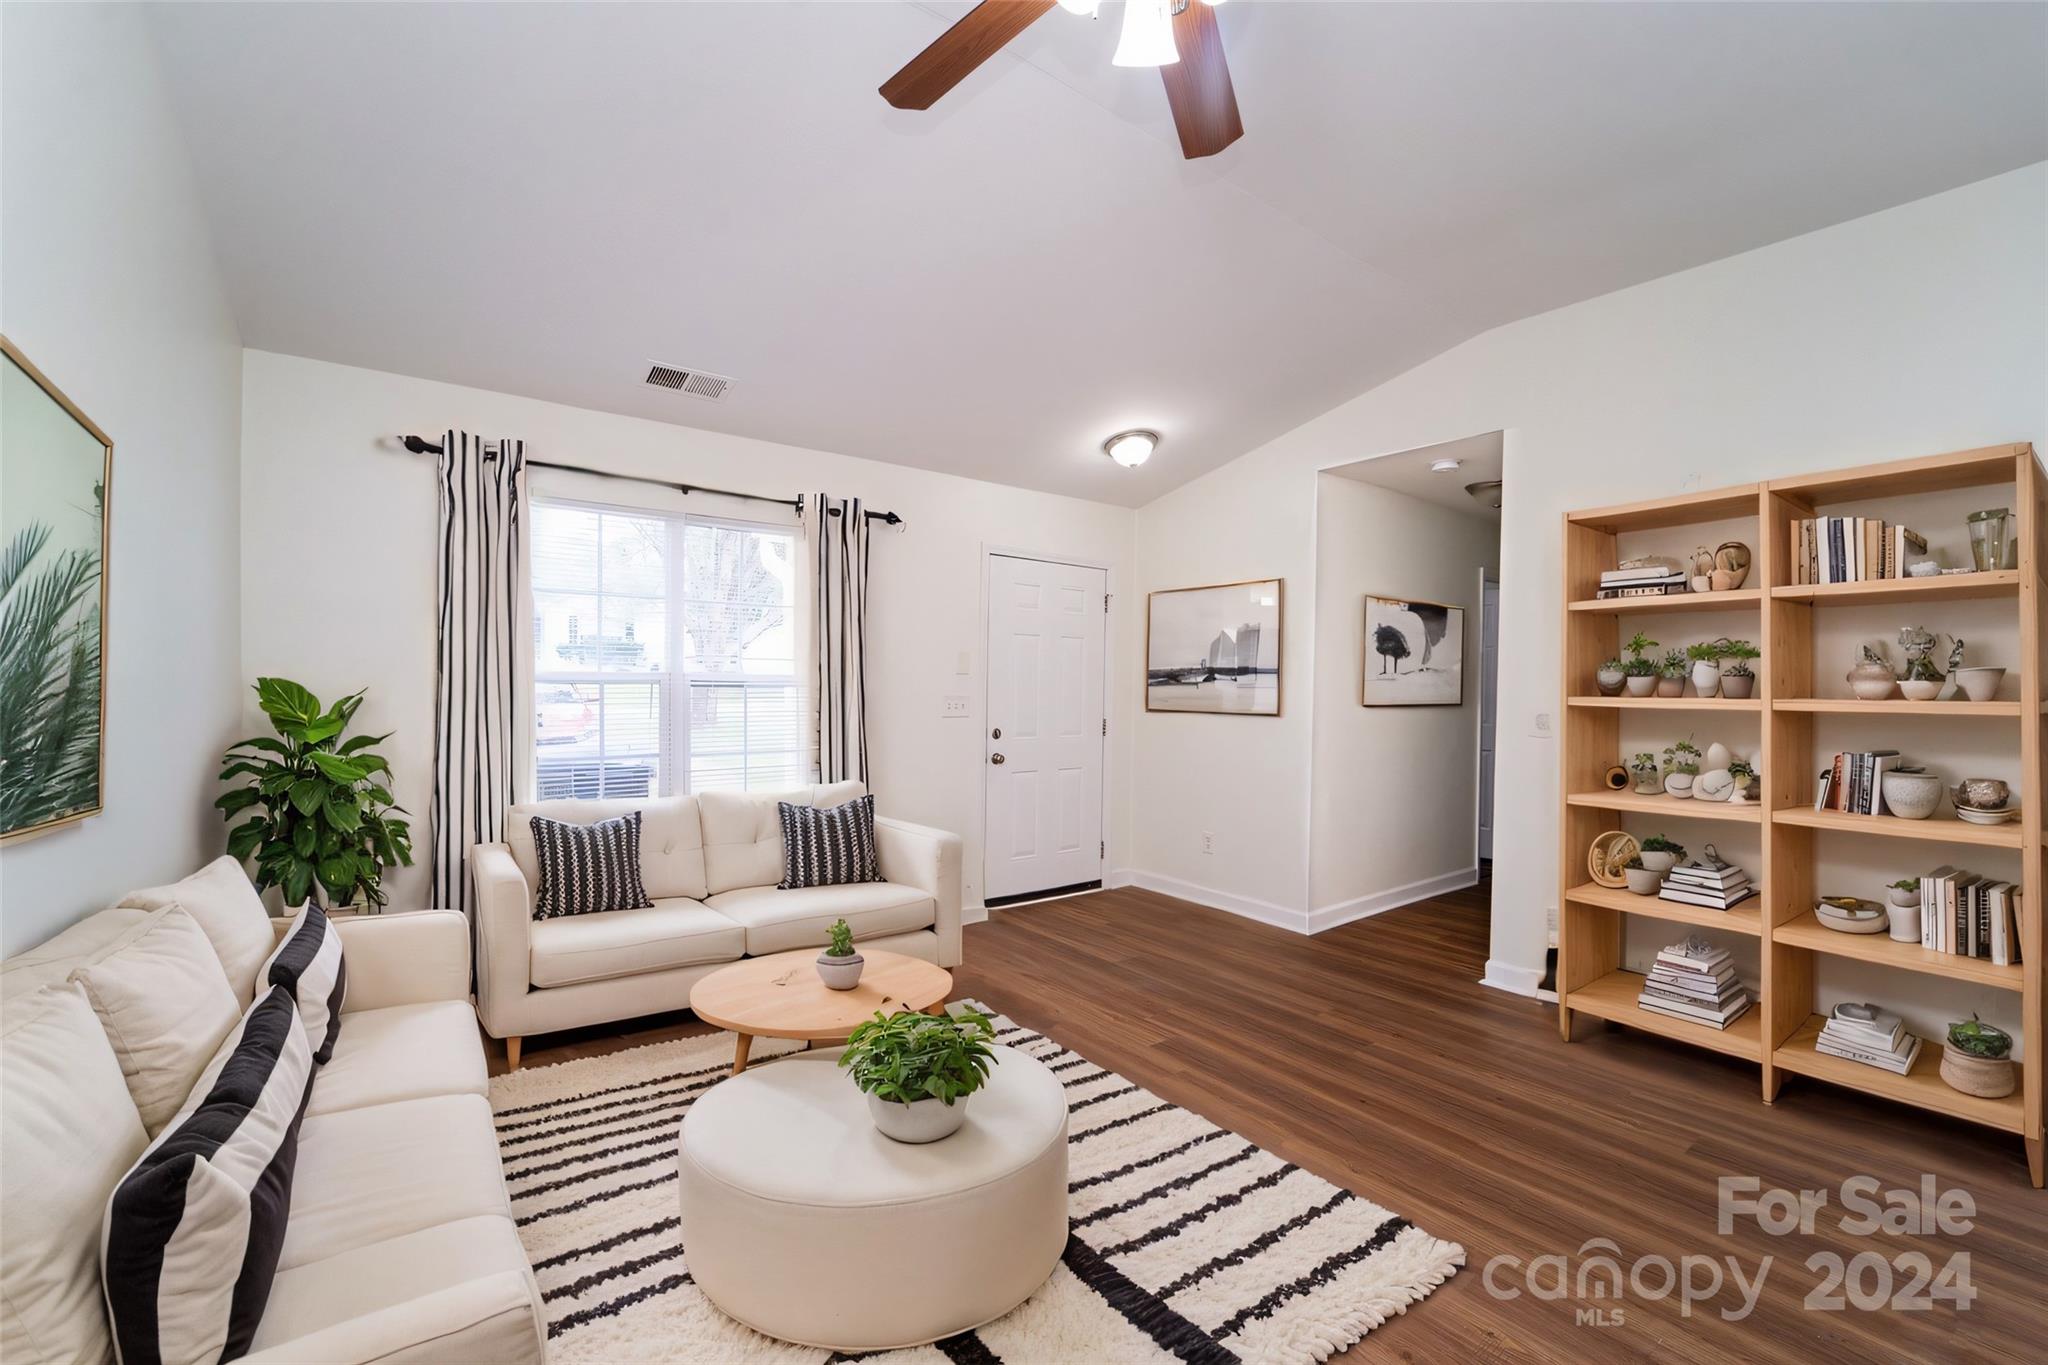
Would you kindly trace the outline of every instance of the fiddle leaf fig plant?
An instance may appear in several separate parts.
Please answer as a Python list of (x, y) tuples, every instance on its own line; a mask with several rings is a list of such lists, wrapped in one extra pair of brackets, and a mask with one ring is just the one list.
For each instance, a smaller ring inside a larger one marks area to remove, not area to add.
[(391, 768), (375, 748), (391, 735), (343, 736), (365, 696), (361, 690), (326, 707), (308, 689), (287, 679), (264, 677), (255, 684), (260, 706), (277, 733), (247, 739), (226, 750), (220, 780), (238, 783), (214, 802), (227, 820), (250, 816), (229, 832), (228, 852), (239, 860), (255, 860), (254, 883), (259, 890), (277, 885), (289, 906), (303, 903), (318, 886), (330, 906), (386, 904), (380, 883), (384, 867), (413, 863), (409, 826), (387, 785)]
[(949, 1106), (982, 1087), (991, 1069), (994, 1031), (989, 1016), (968, 1008), (959, 1014), (938, 1016), (906, 1011), (890, 1015), (878, 1014), (854, 1029), (837, 1065), (848, 1070), (858, 1089), (887, 1102), (906, 1104), (934, 1098)]

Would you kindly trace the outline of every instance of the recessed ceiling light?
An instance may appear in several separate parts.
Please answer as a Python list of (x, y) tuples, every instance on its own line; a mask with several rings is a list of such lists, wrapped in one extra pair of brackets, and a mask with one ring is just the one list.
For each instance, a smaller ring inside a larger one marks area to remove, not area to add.
[(1152, 454), (1160, 439), (1156, 432), (1139, 429), (1118, 433), (1103, 443), (1103, 450), (1113, 461), (1126, 468), (1134, 468), (1143, 464)]
[(1450, 472), (1455, 471), (1461, 467), (1461, 461), (1454, 458), (1439, 458), (1432, 461), (1429, 469), (1433, 472)]

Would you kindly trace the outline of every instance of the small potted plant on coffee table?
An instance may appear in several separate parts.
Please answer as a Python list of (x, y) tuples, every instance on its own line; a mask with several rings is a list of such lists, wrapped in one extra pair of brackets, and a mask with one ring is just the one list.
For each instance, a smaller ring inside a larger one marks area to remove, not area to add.
[(1973, 1014), (1971, 1020), (1951, 1023), (1944, 1044), (1940, 1073), (1945, 1082), (1962, 1093), (1986, 1099), (2008, 1097), (2015, 1088), (2015, 1074), (2011, 1058), (2012, 1038), (2007, 1032), (1983, 1023)]
[(904, 1143), (926, 1143), (949, 1136), (964, 1123), (967, 1099), (986, 1082), (991, 1069), (993, 1029), (989, 1016), (968, 1008), (955, 1015), (935, 1015), (905, 1011), (892, 1015), (877, 1014), (854, 1029), (838, 1062), (868, 1098), (869, 1111), (878, 1129), (886, 1136)]
[(1721, 694), (1729, 699), (1747, 699), (1754, 693), (1755, 677), (1751, 662), (1760, 657), (1761, 650), (1747, 640), (1717, 640), (1720, 658), (1729, 661), (1722, 670), (1720, 678)]
[(1657, 648), (1658, 643), (1639, 631), (1624, 646), (1630, 657), (1623, 665), (1627, 695), (1634, 697), (1648, 697), (1657, 686), (1657, 662), (1648, 657), (1648, 652)]
[(851, 930), (847, 921), (841, 918), (828, 929), (829, 945), (816, 960), (818, 975), (829, 989), (842, 991), (854, 989), (858, 984), (865, 960), (855, 949)]

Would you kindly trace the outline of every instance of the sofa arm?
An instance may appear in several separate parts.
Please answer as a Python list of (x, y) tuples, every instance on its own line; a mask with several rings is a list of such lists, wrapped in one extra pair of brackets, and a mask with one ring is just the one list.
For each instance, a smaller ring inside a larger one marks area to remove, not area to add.
[(533, 905), (532, 892), (506, 844), (479, 844), (472, 849), (469, 860), (477, 894), (478, 976), (478, 1011), (486, 1032), (497, 1039), (524, 1034), (519, 1008), (530, 988), (529, 932)]
[(547, 1355), (540, 1308), (528, 1276), (507, 1269), (350, 1319), (241, 1358), (252, 1365), (444, 1365), (448, 1362), (505, 1362), (509, 1365), (545, 1365)]
[(470, 947), (467, 923), (459, 910), (433, 909), (339, 918), (332, 922), (342, 944), (348, 977), (344, 1012), (469, 998)]
[(962, 841), (959, 836), (939, 829), (888, 818), (875, 819), (878, 867), (885, 881), (915, 887), (931, 894), (936, 904), (935, 932), (938, 939), (938, 965), (950, 969), (963, 961), (962, 908)]

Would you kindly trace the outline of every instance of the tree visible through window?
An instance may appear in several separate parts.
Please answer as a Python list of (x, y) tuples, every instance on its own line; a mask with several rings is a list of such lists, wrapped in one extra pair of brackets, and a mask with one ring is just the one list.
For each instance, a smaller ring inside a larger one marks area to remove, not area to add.
[(681, 518), (536, 499), (533, 561), (536, 778), (540, 797), (625, 797), (714, 788), (774, 789), (798, 785), (806, 778), (802, 716), (795, 676), (794, 532), (781, 527)]

